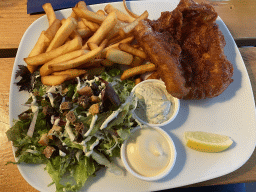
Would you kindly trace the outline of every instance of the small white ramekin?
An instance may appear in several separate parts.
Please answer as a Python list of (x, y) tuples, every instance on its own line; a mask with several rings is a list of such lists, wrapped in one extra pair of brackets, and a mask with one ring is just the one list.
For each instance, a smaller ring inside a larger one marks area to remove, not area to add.
[[(167, 166), (165, 170), (156, 176), (150, 177), (143, 176), (139, 174), (135, 171), (133, 169), (129, 164), (127, 160), (127, 154), (126, 152), (129, 139), (129, 138), (122, 144), (121, 149), (121, 159), (124, 165), (126, 170), (134, 176), (142, 180), (151, 181), (159, 180), (163, 178), (169, 174), (173, 168), (176, 160), (177, 155), (175, 146), (173, 141), (169, 134), (162, 129), (163, 128), (155, 127), (150, 127), (151, 128), (156, 130), (160, 132), (166, 139), (170, 147), (171, 153), (171, 157)], [(138, 130), (141, 129), (143, 129), (143, 127), (148, 127), (144, 125), (142, 128), (141, 127), (137, 127), (135, 128), (131, 131), (131, 135)]]
[[(170, 118), (166, 121), (162, 123), (156, 124), (152, 124), (141, 119), (136, 115), (135, 110), (132, 111), (133, 118), (137, 119), (137, 120), (143, 124), (148, 125), (150, 127), (161, 127), (166, 125), (172, 122), (176, 117), (179, 111), (180, 106), (180, 102), (179, 99), (170, 95), (172, 105), (171, 110), (172, 110), (171, 113)], [(134, 94), (136, 89), (140, 86), (142, 86), (148, 83), (152, 83), (159, 84), (159, 83), (165, 86), (164, 82), (160, 80), (152, 79), (148, 80), (143, 81), (135, 86), (131, 92), (133, 94)]]

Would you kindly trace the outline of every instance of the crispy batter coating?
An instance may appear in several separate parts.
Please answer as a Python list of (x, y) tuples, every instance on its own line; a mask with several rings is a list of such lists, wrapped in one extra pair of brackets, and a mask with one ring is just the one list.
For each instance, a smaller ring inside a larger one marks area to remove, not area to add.
[(166, 88), (169, 93), (175, 97), (179, 98), (183, 98), (184, 96), (188, 94), (189, 89), (185, 87), (185, 80), (180, 63), (180, 56), (181, 50), (179, 45), (175, 43), (170, 44), (166, 43), (166, 36), (160, 33), (156, 33), (146, 21), (142, 21), (135, 27), (135, 31), (134, 31), (136, 39), (139, 40), (139, 44), (143, 49), (149, 56), (151, 61), (157, 66), (157, 70), (160, 75), (162, 80), (165, 82)]
[[(162, 12), (160, 19), (153, 21), (147, 20), (145, 25), (143, 25), (145, 34), (138, 34), (138, 27), (142, 28), (141, 24), (135, 29), (134, 33), (137, 40), (145, 50), (151, 59), (158, 57), (162, 58), (161, 62), (157, 63), (158, 68), (158, 72), (165, 83), (167, 87), (168, 92), (174, 96), (184, 99), (202, 99), (215, 97), (221, 94), (230, 84), (233, 80), (233, 66), (227, 59), (224, 53), (225, 40), (215, 21), (216, 21), (217, 15), (212, 6), (204, 3), (197, 4), (192, 0), (181, 0), (177, 8), (170, 12)], [(176, 62), (168, 62), (169, 58), (165, 60), (161, 50), (156, 53), (146, 46), (153, 47), (159, 45), (159, 44), (166, 49)], [(175, 64), (180, 73), (173, 71), (174, 66)], [(176, 87), (169, 83), (170, 79), (175, 83)], [(147, 42), (142, 37), (147, 35)], [(181, 52), (179, 53), (174, 51), (175, 48)], [(190, 90), (183, 92), (179, 90)]]

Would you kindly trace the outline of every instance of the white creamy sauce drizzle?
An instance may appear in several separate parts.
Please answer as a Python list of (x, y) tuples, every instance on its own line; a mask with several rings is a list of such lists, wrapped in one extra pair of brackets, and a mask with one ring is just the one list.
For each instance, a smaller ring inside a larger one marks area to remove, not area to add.
[(123, 109), (127, 104), (128, 103), (132, 102), (133, 98), (134, 95), (132, 93), (126, 100), (126, 102), (122, 104), (120, 108), (113, 112), (102, 124), (100, 128), (100, 130), (101, 130), (107, 127), (109, 122), (110, 122), (115, 118), (118, 116), (118, 115)]
[(54, 119), (54, 115), (52, 115), (51, 118), (51, 124), (53, 125), (55, 121)]
[(84, 154), (88, 157), (93, 153), (93, 149), (99, 144), (100, 138), (97, 138), (95, 142), (90, 146), (90, 151), (89, 151)]
[(169, 96), (164, 86), (165, 85), (159, 84), (148, 83), (146, 84), (142, 84), (142, 86), (137, 87), (135, 91), (135, 94), (138, 99), (137, 103), (137, 107), (135, 110), (136, 115), (144, 121), (147, 122), (154, 124), (162, 123), (170, 118), (172, 104), (168, 96)]
[(52, 107), (54, 107), (54, 99), (52, 94), (48, 92), (47, 95), (50, 101)]
[(91, 136), (88, 137), (84, 140), (82, 142), (83, 148), (83, 152), (86, 153), (87, 151), (87, 144), (85, 144), (89, 141), (91, 141), (89, 140), (93, 137)]
[(115, 142), (114, 146), (113, 146), (109, 149), (105, 151), (110, 154), (113, 150), (118, 144), (118, 140), (116, 136), (114, 135), (111, 136), (114, 138)]
[(31, 104), (31, 109), (33, 113), (36, 113), (39, 109), (36, 98), (31, 92), (32, 101)]
[(88, 84), (90, 85), (88, 86), (92, 86), (93, 83), (97, 81), (99, 81), (99, 77), (93, 77), (95, 78), (91, 80), (87, 80), (83, 83), (81, 83), (81, 81), (79, 77), (77, 77), (78, 84), (77, 84), (75, 93), (74, 94), (72, 98), (74, 99), (78, 90), (82, 89), (84, 87)]
[(107, 127), (109, 122), (113, 119), (117, 117), (117, 116), (122, 110), (120, 107), (119, 109), (113, 112), (103, 123), (100, 128), (100, 130), (101, 130)]
[(62, 152), (64, 151), (59, 150), (59, 155), (63, 157), (66, 156), (66, 153)]
[(77, 160), (78, 161), (79, 161), (82, 154), (82, 151), (80, 149), (76, 154), (75, 156)]
[(68, 134), (70, 139), (72, 140), (70, 141), (74, 141), (75, 137), (75, 135), (74, 135), (70, 126), (70, 122), (67, 118), (66, 121), (65, 130), (66, 130)]
[(93, 129), (97, 119), (98, 118), (97, 114), (93, 116), (90, 126), (89, 130), (84, 134), (84, 137), (86, 137), (90, 134)]
[(56, 93), (60, 93), (62, 96), (62, 87), (59, 85), (55, 86), (52, 86), (48, 89), (46, 93), (43, 97), (46, 97), (46, 95), (49, 99), (52, 107), (54, 107), (54, 98), (52, 94), (53, 93), (58, 94)]
[(85, 155), (85, 156), (89, 157), (93, 152), (93, 150), (99, 143), (101, 139), (103, 139), (105, 138), (100, 135), (96, 133), (94, 136), (97, 137), (96, 141), (91, 145), (89, 149), (91, 151), (86, 152)]
[(61, 118), (57, 118), (54, 122), (54, 125), (57, 126), (59, 125), (60, 119)]

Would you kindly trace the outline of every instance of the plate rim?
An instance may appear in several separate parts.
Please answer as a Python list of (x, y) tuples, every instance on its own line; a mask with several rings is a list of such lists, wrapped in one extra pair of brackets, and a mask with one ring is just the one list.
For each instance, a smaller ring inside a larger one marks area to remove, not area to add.
[[(11, 113), (13, 97), (14, 97), (13, 93), (15, 78), (14, 78), (16, 70), (15, 69), (17, 66), (18, 55), (20, 54), (21, 49), (21, 45), (23, 45), (23, 42), (25, 38), (26, 34), (35, 24), (41, 20), (46, 18), (46, 15), (44, 15), (34, 21), (27, 29), (25, 33), (24, 33), (19, 45), (16, 57), (15, 58), (11, 79), (10, 91), (9, 102), (10, 100), (9, 107), (9, 117), (10, 125), (12, 125), (13, 113)], [(172, 188), (189, 185), (196, 183), (205, 181), (223, 176), (232, 172), (238, 169), (248, 161), (248, 160), (251, 156), (254, 150), (250, 150), (251, 154), (244, 161), (237, 165), (235, 169), (223, 174), (223, 173), (218, 174), (213, 177), (209, 176), (202, 178), (193, 180), (194, 181), (196, 180), (196, 182), (188, 182), (181, 185), (180, 184), (173, 187)], [(217, 20), (218, 19), (224, 26), (226, 31), (231, 38), (235, 46), (235, 50), (239, 55), (235, 56), (241, 59), (244, 69), (245, 68), (245, 64), (243, 60), (240, 52), (236, 44), (235, 43), (234, 39), (231, 34), (226, 25), (220, 17), (218, 16)], [(45, 190), (43, 187), (43, 189), (37, 186), (36, 186), (27, 179), (20, 165), (17, 165), (20, 172), (25, 180), (33, 187), (41, 191)], [(249, 76), (247, 70), (245, 74), (247, 77), (247, 83), (249, 83), (251, 89), (251, 93), (254, 104), (255, 103), (250, 79), (249, 80)], [(91, 5), (87, 5), (90, 7), (100, 6), (108, 4), (120, 4), (123, 2), (108, 2), (110, 3), (106, 3)], [(132, 3), (130, 4), (136, 3), (140, 3), (144, 5), (145, 1), (130, 1), (126, 3)], [(68, 9), (63, 9), (56, 12), (60, 13), (72, 10), (70, 9), (72, 8), (66, 8)], [(169, 3), (168, 1), (156, 1), (158, 2)], [(150, 3), (157, 2), (151, 0)], [(251, 145), (251, 148), (255, 149), (255, 143), (253, 148)], [(159, 190), (166, 189), (168, 188), (163, 188), (161, 189), (156, 189)], [(13, 148), (13, 155), (14, 153), (14, 146)], [(178, 2), (180, 0), (174, 0)]]

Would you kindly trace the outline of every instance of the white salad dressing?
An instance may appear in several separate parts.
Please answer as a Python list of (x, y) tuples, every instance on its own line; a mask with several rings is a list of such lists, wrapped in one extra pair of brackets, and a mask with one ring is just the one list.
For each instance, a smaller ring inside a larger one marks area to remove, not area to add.
[(170, 118), (171, 113), (172, 103), (170, 99), (170, 96), (166, 90), (165, 86), (163, 84), (159, 83), (154, 83), (148, 82), (150, 83), (146, 83), (142, 84), (135, 89), (135, 95), (137, 98), (137, 106), (134, 112), (141, 119), (146, 122), (153, 124), (157, 124), (162, 123), (166, 121)]
[(54, 125), (57, 126), (59, 125), (60, 119), (61, 118), (57, 118), (54, 122)]
[(82, 142), (83, 148), (83, 152), (86, 153), (87, 151), (87, 144), (85, 144), (89, 141), (91, 141), (89, 140), (93, 137), (91, 136), (88, 137), (84, 140)]
[(31, 92), (32, 101), (31, 104), (31, 109), (33, 113), (36, 113), (39, 109), (36, 98)]
[(49, 92), (48, 91), (47, 95), (50, 101), (52, 107), (54, 107), (54, 100), (53, 95)]
[(62, 87), (59, 85), (55, 85), (57, 86), (51, 86), (47, 91), (47, 93), (61, 93), (62, 91)]
[(59, 155), (63, 157), (66, 156), (66, 153), (62, 152), (64, 151), (59, 150)]
[(137, 129), (127, 141), (126, 152), (127, 162), (134, 171), (143, 176), (150, 177), (158, 175), (164, 171), (168, 165), (171, 159), (172, 154), (170, 146), (166, 138), (160, 132), (155, 129), (148, 127)]
[(97, 137), (96, 141), (91, 145), (89, 149), (91, 151), (86, 152), (85, 156), (86, 155), (88, 158), (93, 152), (95, 151), (93, 151), (96, 146), (98, 145), (100, 140), (104, 139), (104, 137), (99, 134), (97, 134), (98, 132), (93, 136)]
[(98, 118), (97, 114), (93, 116), (90, 126), (89, 130), (84, 134), (84, 137), (86, 137), (90, 134), (93, 129), (97, 119)]
[(107, 152), (107, 153), (111, 154), (111, 153), (113, 150), (118, 144), (118, 140), (116, 136), (114, 135), (111, 136), (114, 138), (115, 142), (114, 146), (113, 146), (105, 152)]
[(74, 135), (70, 126), (70, 122), (67, 118), (66, 121), (65, 129), (71, 141), (74, 141), (75, 137), (75, 135)]
[(109, 122), (113, 119), (117, 117), (117, 116), (122, 110), (120, 107), (119, 109), (113, 112), (103, 123), (100, 128), (100, 130), (101, 130), (107, 127)]
[(90, 151), (86, 152), (85, 156), (86, 155), (88, 157), (93, 153), (93, 149), (98, 145), (101, 138), (97, 138), (95, 142), (90, 146)]

